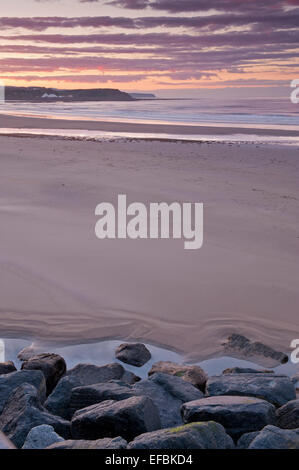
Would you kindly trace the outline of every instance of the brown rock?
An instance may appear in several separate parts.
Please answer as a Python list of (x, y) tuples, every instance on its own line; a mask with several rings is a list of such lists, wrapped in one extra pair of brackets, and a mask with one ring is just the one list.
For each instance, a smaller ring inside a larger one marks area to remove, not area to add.
[(201, 367), (194, 365), (181, 365), (173, 362), (167, 361), (159, 361), (153, 365), (151, 369), (148, 374), (149, 376), (157, 372), (159, 372), (179, 377), (195, 386), (201, 390), (204, 391), (207, 379), (207, 375)]

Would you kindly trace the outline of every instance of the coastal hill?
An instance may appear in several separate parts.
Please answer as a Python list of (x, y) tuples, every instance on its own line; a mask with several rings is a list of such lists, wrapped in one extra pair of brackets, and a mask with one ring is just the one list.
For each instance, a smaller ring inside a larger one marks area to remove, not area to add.
[(86, 89), (62, 90), (54, 88), (36, 87), (17, 87), (7, 86), (5, 89), (5, 99), (8, 101), (19, 101), (42, 102), (47, 102), (64, 101), (68, 102), (83, 101), (135, 101), (135, 99), (130, 95), (117, 89)]

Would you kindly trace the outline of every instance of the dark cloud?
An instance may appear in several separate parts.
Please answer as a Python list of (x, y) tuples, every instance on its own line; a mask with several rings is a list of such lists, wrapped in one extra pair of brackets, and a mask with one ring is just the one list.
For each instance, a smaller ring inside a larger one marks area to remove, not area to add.
[(222, 14), (205, 16), (187, 17), (180, 16), (166, 17), (151, 17), (151, 16), (136, 18), (113, 17), (107, 16), (85, 17), (36, 17), (30, 18), (14, 17), (0, 17), (0, 28), (12, 29), (15, 28), (21, 28), (33, 31), (44, 31), (50, 28), (64, 28), (69, 29), (77, 27), (103, 28), (109, 28), (113, 27), (125, 29), (146, 29), (159, 27), (174, 28), (179, 27), (197, 29), (207, 29), (210, 31), (215, 31), (224, 27), (232, 27), (249, 26), (256, 31), (261, 31), (266, 27), (272, 30), (278, 28), (296, 28), (299, 24), (299, 12), (290, 11), (292, 12), (274, 13), (266, 16), (262, 16), (257, 14), (243, 15), (228, 15)]
[(220, 11), (231, 12), (237, 12), (241, 13), (254, 11), (259, 12), (278, 10), (282, 10), (286, 7), (295, 6), (299, 6), (299, 0), (218, 0), (110, 0), (105, 3), (123, 8), (132, 9), (144, 9), (146, 8), (165, 11), (172, 13), (193, 12), (207, 11), (213, 9)]

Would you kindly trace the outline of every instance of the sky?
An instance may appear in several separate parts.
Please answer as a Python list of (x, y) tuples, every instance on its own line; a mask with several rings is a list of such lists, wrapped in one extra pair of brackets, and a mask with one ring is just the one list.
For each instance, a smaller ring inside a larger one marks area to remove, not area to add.
[(8, 0), (0, 0), (1, 11), (0, 24), (0, 77), (6, 85), (25, 86), (42, 86), (60, 88), (117, 88), (128, 91), (168, 91), (182, 94), (195, 90), (238, 89), (250, 94), (250, 89), (279, 89), (290, 84), (291, 80), (299, 77), (299, 0)]

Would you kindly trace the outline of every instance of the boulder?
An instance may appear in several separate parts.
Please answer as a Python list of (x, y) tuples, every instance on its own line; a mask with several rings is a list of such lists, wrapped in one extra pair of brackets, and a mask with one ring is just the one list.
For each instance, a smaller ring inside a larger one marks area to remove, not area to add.
[(13, 362), (11, 361), (6, 361), (8, 362), (4, 362), (0, 363), (0, 375), (5, 374), (9, 374), (9, 373), (17, 371), (17, 370)]
[(299, 399), (297, 399), (289, 402), (277, 410), (277, 426), (281, 428), (288, 429), (295, 429), (299, 428)]
[(76, 411), (85, 407), (108, 400), (120, 401), (135, 396), (146, 396), (150, 397), (157, 407), (159, 411), (162, 427), (167, 427), (175, 425), (182, 424), (180, 409), (182, 403), (203, 397), (203, 393), (189, 383), (177, 377), (159, 373), (152, 376), (148, 379), (139, 382), (133, 386), (128, 385), (120, 381), (114, 381), (87, 386), (74, 388), (71, 393), (70, 406), (70, 413), (71, 415)]
[(53, 427), (48, 425), (41, 425), (33, 428), (29, 431), (22, 449), (44, 449), (54, 443), (64, 442), (64, 439), (55, 432)]
[(295, 388), (290, 378), (286, 376), (275, 376), (271, 374), (226, 374), (224, 375), (209, 377), (207, 384), (207, 395), (212, 396), (226, 395), (235, 396), (251, 396), (263, 399), (279, 407), (296, 398)]
[(225, 396), (218, 396), (216, 397), (209, 397), (183, 404), (181, 410), (184, 422), (187, 423), (209, 421), (214, 421), (221, 424), (225, 428), (227, 433), (235, 439), (239, 438), (242, 434), (260, 430), (268, 424), (275, 424), (276, 419), (274, 406), (268, 402), (260, 399), (251, 397)]
[(15, 449), (15, 447), (11, 441), (0, 431), (0, 450), (7, 449)]
[(295, 386), (296, 386), (297, 382), (299, 385), (299, 372), (298, 372), (292, 376), (291, 379)]
[(37, 390), (34, 386), (25, 383), (16, 389), (10, 396), (4, 408), (0, 417), (0, 428), (6, 435), (18, 448), (22, 447), (28, 434), (31, 429), (42, 424), (47, 424), (52, 426), (57, 433), (66, 439), (70, 437), (70, 423), (57, 416), (51, 415), (41, 404), (39, 400), (39, 395)]
[(291, 430), (281, 429), (277, 427), (269, 425), (267, 426), (261, 431), (258, 434), (249, 445), (249, 449), (299, 449), (299, 429), (295, 430)]
[(160, 361), (152, 365), (151, 369), (148, 374), (150, 376), (158, 372), (175, 376), (181, 378), (186, 381), (203, 391), (205, 390), (205, 385), (207, 380), (207, 376), (201, 367), (194, 365), (180, 365), (176, 363), (168, 361)]
[(122, 362), (138, 367), (140, 367), (147, 363), (151, 358), (151, 354), (144, 344), (140, 343), (124, 343), (117, 347), (115, 354), (115, 357)]
[(132, 397), (118, 402), (114, 401), (106, 401), (96, 405), (92, 405), (76, 412), (71, 423), (72, 436), (76, 439), (89, 439), (93, 440), (106, 437), (115, 437), (120, 436), (127, 440), (131, 440), (139, 434), (159, 429), (161, 425), (158, 410), (150, 398), (146, 397)]
[(78, 410), (82, 409), (94, 404), (100, 403), (107, 400), (120, 401), (134, 396), (134, 394), (131, 387), (123, 382), (112, 381), (107, 383), (99, 383), (97, 384), (74, 388), (71, 393), (70, 406), (70, 412), (71, 416)]
[(271, 374), (275, 374), (274, 371), (270, 370), (261, 370), (248, 368), (234, 367), (235, 368), (230, 368), (226, 369), (221, 373), (224, 374), (241, 374), (245, 373), (260, 374), (260, 373), (264, 374), (268, 373)]
[(51, 413), (59, 416), (67, 420), (70, 420), (72, 415), (70, 408), (70, 402), (72, 390), (76, 387), (82, 385), (81, 381), (75, 376), (65, 376), (59, 381), (57, 385), (53, 391), (49, 396), (46, 401), (44, 405), (47, 410)]
[(167, 450), (178, 449), (182, 450), (187, 449), (234, 449), (234, 443), (230, 436), (226, 433), (224, 428), (220, 424), (213, 422), (205, 422), (203, 423), (193, 423), (174, 428), (165, 429), (143, 434), (137, 437), (128, 445), (128, 449), (163, 449)]
[(121, 364), (115, 363), (110, 364), (102, 366), (98, 366), (91, 364), (87, 364), (83, 363), (77, 365), (72, 369), (67, 372), (66, 376), (78, 379), (82, 385), (89, 385), (97, 383), (106, 382), (113, 380), (121, 380), (126, 383), (133, 384), (141, 379), (134, 374), (125, 370)]
[(203, 393), (191, 384), (178, 377), (161, 373), (154, 373), (149, 379), (140, 381), (131, 388), (136, 395), (149, 396), (158, 408), (161, 421), (161, 427), (166, 428), (176, 426), (182, 424), (182, 419), (180, 411), (181, 406), (183, 403), (198, 399), (203, 398)]
[(21, 369), (24, 370), (41, 370), (45, 376), (47, 389), (47, 395), (49, 395), (55, 387), (60, 379), (66, 372), (66, 364), (64, 359), (60, 355), (49, 353), (43, 353), (32, 357), (29, 359), (23, 362)]
[(46, 408), (52, 413), (60, 416), (66, 419), (70, 419), (72, 415), (70, 408), (70, 401), (73, 388), (91, 385), (99, 383), (104, 383), (112, 380), (123, 381), (124, 385), (134, 383), (141, 380), (132, 373), (127, 371), (119, 364), (114, 363), (103, 366), (98, 366), (90, 364), (79, 364), (67, 372), (65, 376), (60, 380), (55, 388), (48, 398), (45, 404)]
[(4, 375), (0, 376), (0, 415), (2, 412), (5, 404), (10, 396), (16, 388), (25, 383), (33, 385), (37, 390), (40, 401), (44, 403), (46, 396), (46, 384), (44, 374), (40, 371), (17, 371)]
[(48, 449), (55, 449), (53, 450), (60, 449), (126, 449), (127, 445), (127, 441), (120, 437), (114, 438), (106, 438), (95, 440), (67, 440), (60, 443), (53, 444), (48, 447)]
[(277, 351), (270, 347), (260, 342), (252, 342), (244, 336), (239, 334), (233, 334), (228, 337), (226, 342), (223, 344), (226, 355), (235, 356), (239, 358), (244, 358), (245, 360), (249, 360), (249, 358), (253, 358), (255, 362), (260, 362), (264, 363), (268, 367), (273, 367), (277, 365), (287, 363), (288, 361), (288, 355), (282, 352)]
[(251, 443), (259, 433), (259, 431), (255, 431), (257, 432), (252, 432), (243, 434), (240, 438), (237, 443), (237, 448), (240, 449), (248, 449)]

